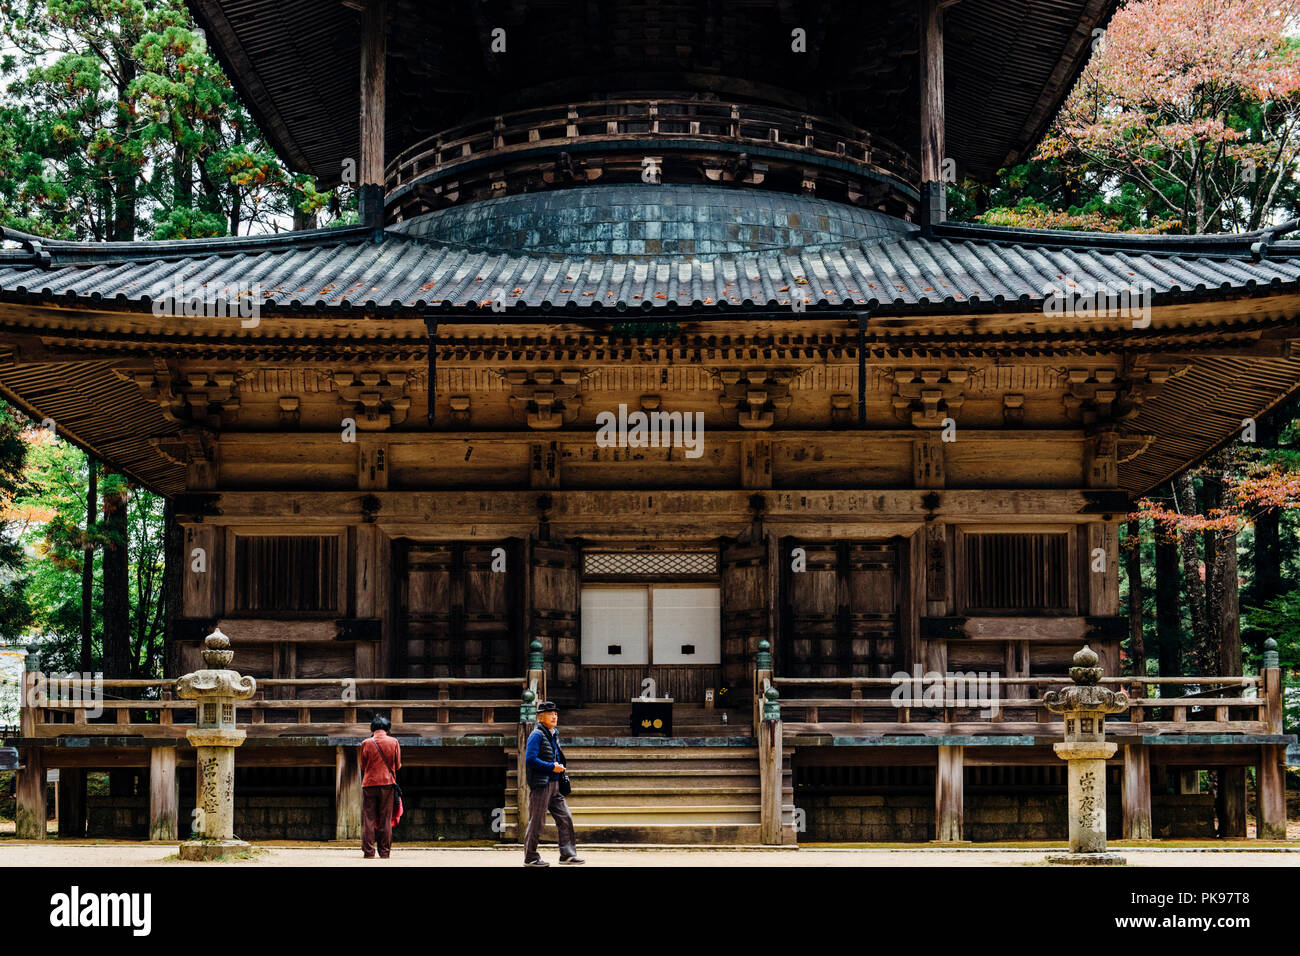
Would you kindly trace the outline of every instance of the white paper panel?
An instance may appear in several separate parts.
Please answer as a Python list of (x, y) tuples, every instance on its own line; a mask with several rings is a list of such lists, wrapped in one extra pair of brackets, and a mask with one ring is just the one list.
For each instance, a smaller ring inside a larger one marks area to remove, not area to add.
[[(583, 588), (581, 604), (581, 664), (586, 665), (610, 664), (639, 665), (648, 664), (648, 593), (645, 587), (630, 588)], [(612, 654), (608, 651), (611, 645), (621, 647), (621, 653)]]
[[(720, 664), (720, 589), (714, 587), (662, 587), (653, 589), (653, 624), (654, 628), (653, 655), (655, 664)], [(693, 647), (693, 653), (684, 653), (683, 645)]]

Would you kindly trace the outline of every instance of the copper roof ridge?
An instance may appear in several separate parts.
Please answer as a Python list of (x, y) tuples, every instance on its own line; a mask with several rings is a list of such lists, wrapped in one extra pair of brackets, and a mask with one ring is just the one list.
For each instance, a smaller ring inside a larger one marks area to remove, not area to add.
[(1214, 233), (1179, 235), (1132, 233), (1113, 233), (1003, 226), (978, 223), (945, 222), (931, 226), (933, 239), (971, 240), (1041, 248), (1061, 248), (1145, 254), (1254, 259), (1265, 258), (1271, 249), (1293, 255), (1300, 254), (1300, 241), (1278, 241), (1276, 237), (1300, 228), (1300, 220), (1292, 220), (1279, 225), (1243, 233)]
[[(247, 251), (272, 251), (279, 248), (290, 249), (315, 246), (365, 238), (375, 238), (376, 229), (360, 225), (326, 227), (309, 230), (290, 231), (257, 235), (233, 236), (192, 239), (115, 241), (67, 240), (43, 237), (0, 225), (0, 238), (20, 243), (29, 255), (39, 255), (44, 252), (61, 256), (83, 256), (93, 260), (105, 256), (145, 256), (158, 259), (189, 258), (200, 255), (238, 254)], [(407, 238), (393, 233), (395, 238)]]

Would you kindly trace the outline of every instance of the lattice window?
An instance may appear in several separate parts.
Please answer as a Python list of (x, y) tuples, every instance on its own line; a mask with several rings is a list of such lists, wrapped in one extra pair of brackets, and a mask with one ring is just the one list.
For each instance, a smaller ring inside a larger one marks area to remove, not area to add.
[(718, 556), (716, 552), (694, 552), (686, 551), (642, 552), (586, 551), (584, 555), (583, 573), (590, 576), (647, 577), (660, 578), (691, 575), (716, 575), (718, 571)]
[(303, 612), (337, 610), (339, 581), (339, 538), (335, 536), (241, 536), (236, 537), (234, 610), (242, 612), (263, 611)]
[(1070, 571), (1069, 551), (1070, 535), (1062, 533), (969, 533), (964, 536), (963, 561), (963, 584), (966, 610), (985, 611), (1051, 611), (1068, 610), (1070, 603), (1069, 575)]

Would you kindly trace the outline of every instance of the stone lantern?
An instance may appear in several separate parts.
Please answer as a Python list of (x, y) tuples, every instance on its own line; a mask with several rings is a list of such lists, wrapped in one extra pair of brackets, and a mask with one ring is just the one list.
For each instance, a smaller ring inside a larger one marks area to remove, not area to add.
[(1050, 712), (1063, 714), (1065, 729), (1064, 741), (1054, 744), (1055, 753), (1068, 764), (1069, 854), (1048, 856), (1049, 862), (1070, 864), (1123, 865), (1123, 856), (1106, 852), (1106, 810), (1105, 761), (1117, 751), (1117, 744), (1105, 742), (1105, 716), (1127, 710), (1130, 701), (1124, 691), (1112, 691), (1100, 685), (1102, 670), (1098, 665), (1098, 655), (1085, 645), (1074, 657), (1069, 673), (1074, 685), (1045, 693), (1044, 704)]
[(181, 844), (180, 857), (186, 860), (211, 860), (248, 845), (233, 836), (234, 750), (245, 740), (245, 732), (236, 727), (236, 701), (251, 698), (257, 688), (255, 679), (228, 669), (233, 657), (228, 636), (216, 629), (205, 640), (201, 654), (205, 668), (180, 677), (174, 687), (177, 698), (196, 700), (196, 726), (186, 734), (190, 744), (195, 747), (197, 771), (195, 830), (199, 836)]

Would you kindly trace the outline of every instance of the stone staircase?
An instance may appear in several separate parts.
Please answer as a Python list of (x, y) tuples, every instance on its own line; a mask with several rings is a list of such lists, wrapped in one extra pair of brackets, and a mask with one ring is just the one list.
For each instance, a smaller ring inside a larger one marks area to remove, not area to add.
[[(674, 714), (675, 738), (627, 737), (626, 708), (622, 708), (623, 722), (606, 721), (606, 715), (587, 710), (572, 713), (578, 723), (566, 728), (562, 719), (560, 730), (574, 792), (567, 799), (579, 843), (714, 844), (760, 844), (759, 768), (757, 750), (746, 726), (720, 725), (714, 712)], [(524, 834), (517, 828), (515, 752), (509, 749), (504, 839), (520, 842)], [(783, 842), (794, 844), (792, 777), (787, 756), (783, 774)], [(543, 843), (556, 841), (555, 828), (548, 814), (542, 837)], [(607, 728), (622, 735), (604, 736), (597, 732)]]

